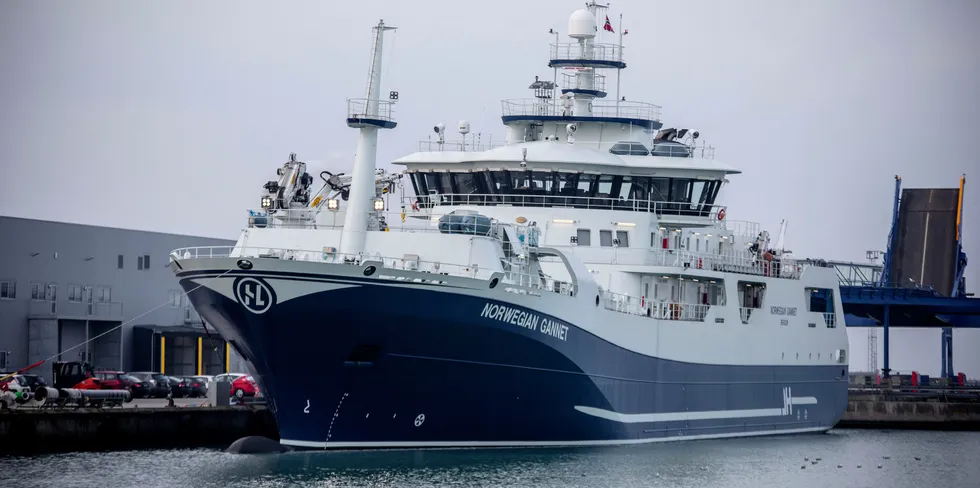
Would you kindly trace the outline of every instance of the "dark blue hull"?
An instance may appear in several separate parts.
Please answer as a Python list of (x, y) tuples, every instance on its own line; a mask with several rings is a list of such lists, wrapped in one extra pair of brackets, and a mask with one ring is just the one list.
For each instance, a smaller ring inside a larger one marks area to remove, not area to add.
[[(231, 297), (188, 279), (218, 276), (220, 270), (177, 273), (199, 313), (251, 362), (278, 421), (282, 442), (293, 446), (320, 448), (463, 446), (580, 445), (650, 442), (675, 439), (757, 435), (828, 430), (838, 421), (847, 403), (846, 366), (762, 366), (706, 365), (663, 360), (631, 352), (563, 321), (494, 300), (455, 293), (451, 289), (389, 284), (370, 279), (252, 271), (226, 275), (215, 280), (235, 281), (231, 288), (242, 291), (242, 277), (252, 277), (250, 287), (267, 286), (259, 295), (274, 304), (256, 314)], [(322, 290), (277, 302), (275, 296), (286, 286)], [(516, 308), (505, 317), (487, 304)], [(273, 275), (278, 286), (267, 284)]]

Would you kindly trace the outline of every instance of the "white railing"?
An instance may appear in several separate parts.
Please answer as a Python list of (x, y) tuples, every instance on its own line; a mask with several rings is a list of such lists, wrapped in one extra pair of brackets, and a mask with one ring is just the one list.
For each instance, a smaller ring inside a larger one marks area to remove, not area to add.
[(808, 266), (791, 259), (767, 261), (747, 253), (737, 252), (718, 254), (693, 252), (681, 250), (667, 249), (654, 249), (650, 251), (653, 255), (652, 265), (679, 267), (685, 269), (704, 270), (791, 279), (799, 279), (803, 271)]
[[(572, 284), (568, 282), (534, 274), (482, 268), (477, 265), (463, 265), (417, 259), (407, 256), (399, 258), (383, 256), (379, 254), (346, 254), (336, 252), (336, 248), (326, 247), (320, 250), (306, 250), (279, 248), (216, 246), (178, 248), (171, 252), (170, 259), (178, 261), (188, 259), (217, 258), (228, 258), (277, 259), (332, 264), (360, 265), (368, 261), (380, 262), (383, 268), (389, 270), (427, 273), (435, 276), (429, 280), (438, 280), (438, 275), (484, 280), (490, 280), (495, 273), (504, 273), (500, 286), (513, 285), (571, 296), (575, 290)], [(379, 278), (385, 278), (384, 272), (380, 270), (376, 273)]]
[(755, 222), (732, 220), (725, 219), (725, 228), (733, 234), (739, 236), (754, 237), (759, 235), (760, 231), (760, 223)]
[(605, 91), (606, 79), (604, 75), (596, 73), (592, 74), (593, 86), (580, 86), (579, 83), (580, 78), (575, 73), (562, 73), (561, 88), (564, 90), (584, 89), (589, 90)]
[(353, 119), (369, 119), (385, 121), (393, 121), (394, 102), (386, 100), (375, 100), (363, 98), (348, 99), (348, 110), (347, 117)]
[(455, 140), (442, 142), (430, 140), (421, 140), (419, 143), (419, 152), (426, 152), (457, 151), (459, 152), (474, 151), (476, 152), (485, 151), (507, 145), (505, 141), (494, 142), (491, 140), (485, 143), (484, 142)]
[(616, 101), (593, 101), (591, 111), (584, 113), (574, 113), (572, 106), (565, 106), (562, 100), (546, 100), (531, 98), (533, 99), (516, 99), (502, 100), (502, 116), (521, 116), (578, 117), (623, 118), (647, 121), (659, 121), (661, 107), (652, 103), (629, 101), (620, 101), (617, 105)]
[[(271, 215), (249, 215), (248, 220), (248, 228), (308, 228), (329, 229), (342, 229), (344, 224), (343, 216), (330, 210), (321, 211), (318, 218), (308, 217), (310, 209), (299, 209), (296, 213), (281, 210)], [(408, 211), (404, 212), (382, 212), (372, 213), (376, 220), (375, 230), (386, 230), (392, 232), (431, 233), (439, 233), (438, 220), (446, 214), (423, 213)], [(489, 224), (477, 223), (466, 224), (453, 222), (453, 230), (458, 231), (464, 231), (468, 230), (470, 234), (483, 236), (499, 240), (499, 230), (502, 224), (491, 220)], [(472, 225), (472, 229), (466, 229), (465, 225)]]
[(590, 61), (623, 62), (623, 46), (608, 43), (590, 44), (581, 44), (577, 43), (554, 43), (550, 44), (550, 59), (557, 61), (570, 61), (575, 60)]
[(494, 205), (503, 204), (526, 207), (567, 207), (580, 209), (636, 211), (641, 212), (650, 212), (660, 215), (676, 215), (717, 219), (717, 212), (726, 207), (722, 205), (706, 204), (687, 202), (668, 202), (651, 200), (566, 196), (562, 195), (526, 194), (433, 194), (419, 196), (422, 200), (427, 200), (436, 205)]
[(601, 295), (600, 304), (607, 310), (634, 315), (643, 316), (659, 320), (670, 320), (703, 322), (711, 305), (660, 301), (652, 301), (604, 290)]
[(713, 160), (715, 155), (715, 147), (702, 144), (701, 146), (691, 145), (693, 146), (679, 144), (653, 144), (650, 150), (650, 156), (659, 157), (678, 157)]

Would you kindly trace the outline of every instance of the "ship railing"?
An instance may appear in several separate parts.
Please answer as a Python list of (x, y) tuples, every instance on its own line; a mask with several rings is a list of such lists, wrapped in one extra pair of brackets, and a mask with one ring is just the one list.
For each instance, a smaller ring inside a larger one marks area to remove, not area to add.
[(385, 121), (393, 121), (394, 102), (387, 100), (378, 100), (363, 98), (353, 98), (348, 100), (348, 108), (347, 117), (353, 119), (369, 119)]
[(739, 307), (739, 311), (741, 322), (744, 324), (748, 324), (751, 316), (754, 310), (760, 310), (756, 308), (746, 307)]
[(724, 222), (725, 228), (734, 235), (748, 237), (757, 237), (761, 231), (760, 223), (755, 222), (726, 219)]
[[(336, 212), (328, 211), (319, 212), (319, 217), (306, 208), (298, 209), (281, 210), (271, 215), (254, 214), (252, 209), (247, 223), (249, 228), (271, 228), (342, 229), (344, 224), (344, 215)], [(442, 233), (438, 225), (440, 218), (447, 214), (427, 213), (408, 211), (408, 204), (405, 211), (395, 212), (373, 212), (374, 220), (372, 230), (396, 232), (423, 233)], [(498, 230), (502, 224), (492, 220), (489, 225), (478, 223), (469, 224), (452, 222), (453, 232), (482, 236), (500, 241)], [(467, 225), (473, 225), (468, 230)]]
[(653, 300), (648, 300), (642, 297), (637, 297), (606, 291), (602, 291), (600, 303), (607, 310), (634, 315), (644, 316), (652, 319), (703, 322), (709, 310), (712, 305)]
[(791, 279), (799, 279), (807, 265), (790, 258), (775, 258), (769, 261), (746, 252), (729, 252), (718, 254), (671, 249), (651, 249), (652, 258), (648, 260), (648, 264), (663, 266), (679, 267), (688, 270), (704, 270), (780, 278)]
[(543, 117), (586, 117), (609, 118), (622, 118), (649, 121), (659, 121), (661, 107), (651, 103), (631, 101), (620, 101), (617, 105), (615, 101), (596, 100), (592, 102), (590, 112), (579, 113), (573, 112), (573, 105), (565, 105), (564, 100), (532, 99), (512, 99), (502, 100), (502, 116)]
[(568, 195), (548, 195), (541, 193), (534, 194), (540, 190), (529, 190), (529, 194), (445, 194), (433, 193), (417, 196), (426, 206), (437, 205), (455, 206), (468, 205), (486, 206), (491, 205), (505, 205), (519, 207), (547, 207), (551, 208), (564, 207), (578, 209), (605, 210), (616, 210), (654, 213), (658, 215), (667, 215), (717, 219), (718, 212), (727, 207), (723, 205), (686, 202), (672, 202), (653, 200), (572, 196)]
[(446, 151), (467, 152), (472, 151), (476, 152), (485, 151), (507, 145), (505, 141), (495, 141), (482, 142), (458, 140), (449, 140), (441, 142), (430, 140), (419, 140), (419, 152), (439, 152)]
[(600, 91), (605, 92), (606, 76), (598, 73), (593, 73), (593, 82), (592, 86), (579, 86), (579, 80), (582, 79), (573, 72), (563, 72), (560, 85), (563, 90), (574, 90), (579, 89)]
[[(367, 262), (380, 262), (383, 268), (389, 270), (427, 273), (433, 275), (432, 281), (438, 281), (439, 275), (474, 279), (488, 281), (502, 273), (500, 281), (505, 290), (515, 293), (522, 293), (521, 289), (531, 289), (539, 292), (543, 291), (572, 296), (575, 291), (572, 283), (554, 279), (547, 276), (482, 267), (477, 264), (464, 265), (434, 261), (423, 260), (412, 254), (407, 254), (402, 257), (390, 257), (375, 253), (353, 254), (339, 253), (335, 247), (326, 246), (319, 250), (309, 250), (282, 248), (229, 246), (201, 246), (176, 249), (170, 253), (171, 260), (179, 261), (188, 259), (221, 258), (273, 259), (359, 266)], [(384, 277), (384, 272), (378, 271), (378, 277)], [(506, 285), (513, 285), (508, 290)]]
[(623, 46), (617, 44), (607, 43), (602, 43), (582, 44), (575, 42), (567, 43), (554, 43), (550, 44), (550, 60), (568, 61), (577, 60), (590, 61), (623, 62)]

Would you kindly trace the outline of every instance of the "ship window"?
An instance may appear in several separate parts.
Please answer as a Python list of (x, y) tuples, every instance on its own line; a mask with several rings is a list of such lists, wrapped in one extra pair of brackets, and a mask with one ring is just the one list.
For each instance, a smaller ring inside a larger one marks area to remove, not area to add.
[(123, 269), (124, 267), (124, 255), (118, 255), (117, 260), (117, 265), (118, 269)]
[(690, 201), (690, 192), (691, 188), (689, 179), (674, 178), (671, 180), (670, 191), (670, 202), (686, 202)]
[(150, 256), (148, 255), (144, 255), (143, 258), (143, 265), (144, 269), (149, 269), (150, 267)]
[(138, 256), (137, 261), (137, 269), (139, 270), (143, 270), (144, 268), (143, 260), (142, 256)]
[(578, 179), (577, 196), (584, 197), (592, 197), (594, 193), (594, 184), (598, 178), (599, 175), (591, 174), (581, 174)]
[(620, 182), (619, 189), (615, 192), (617, 197), (621, 200), (627, 200), (631, 198), (633, 181), (634, 177), (628, 176), (622, 176)]
[(430, 172), (424, 174), (424, 179), (426, 190), (428, 194), (438, 194), (451, 193), (446, 189), (442, 188), (438, 175), (435, 173)]
[(609, 230), (600, 230), (600, 246), (604, 247), (608, 247), (612, 246), (612, 232)]
[(600, 175), (598, 183), (598, 188), (597, 192), (595, 196), (599, 198), (607, 198), (611, 197), (614, 176), (610, 175)]
[(470, 194), (479, 193), (479, 190), (476, 179), (472, 173), (452, 173), (452, 175), (455, 180), (456, 192), (460, 194)]
[(669, 196), (670, 180), (666, 178), (650, 178), (650, 200), (661, 202), (665, 202), (669, 200)]
[(629, 235), (628, 231), (620, 230), (616, 230), (616, 237), (619, 241), (618, 246), (624, 248), (629, 247)]
[(590, 229), (577, 229), (576, 233), (577, 241), (577, 246), (591, 246), (590, 239)]
[(441, 193), (452, 194), (458, 193), (454, 189), (452, 183), (452, 174), (447, 172), (438, 173), (439, 178), (440, 188), (442, 189)]
[(12, 281), (2, 281), (0, 284), (0, 299), (7, 299), (12, 300), (16, 299), (16, 282)]

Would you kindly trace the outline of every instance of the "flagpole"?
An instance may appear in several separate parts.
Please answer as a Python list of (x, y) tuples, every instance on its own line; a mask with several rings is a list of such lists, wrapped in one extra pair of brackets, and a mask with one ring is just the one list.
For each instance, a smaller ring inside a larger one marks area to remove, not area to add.
[[(619, 19), (619, 41), (618, 39), (619, 60), (622, 61), (623, 57), (623, 31), (622, 22), (623, 16), (620, 12)], [(620, 90), (621, 68), (617, 68), (617, 76), (616, 99), (616, 116), (619, 117), (620, 113)]]

